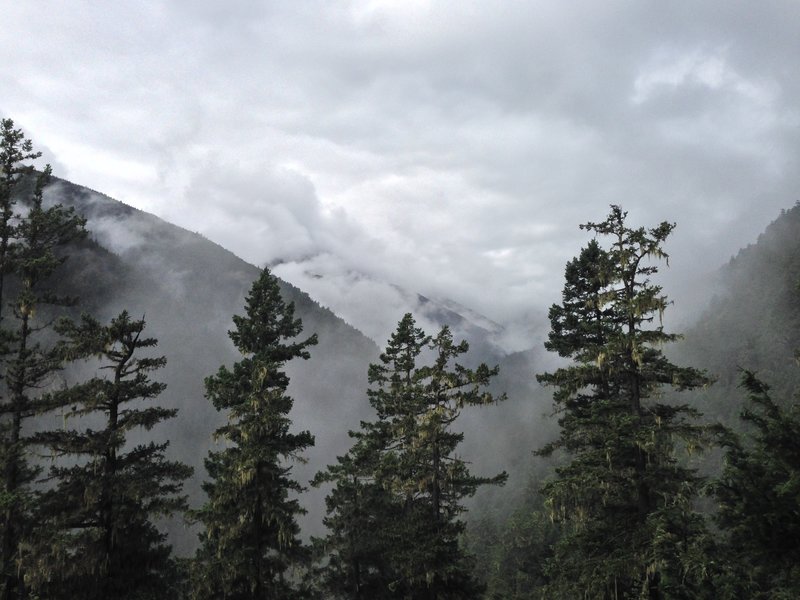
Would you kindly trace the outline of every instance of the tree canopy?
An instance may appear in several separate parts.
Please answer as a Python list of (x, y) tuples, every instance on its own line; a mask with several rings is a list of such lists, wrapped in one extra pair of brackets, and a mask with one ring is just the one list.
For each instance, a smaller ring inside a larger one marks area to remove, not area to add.
[[(331, 559), (323, 573), (328, 590), (340, 598), (479, 598), (483, 586), (473, 575), (472, 562), (459, 540), (466, 523), (459, 517), (464, 511), (463, 500), (473, 495), (480, 485), (504, 483), (505, 473), (492, 477), (476, 477), (455, 451), (464, 435), (452, 429), (464, 407), (490, 404), (505, 398), (493, 396), (484, 389), (497, 371), (483, 364), (473, 371), (455, 361), (469, 349), (465, 342), (455, 343), (447, 326), (432, 338), (418, 328), (410, 312), (401, 319), (378, 363), (370, 365), (368, 398), (377, 415), (376, 421), (362, 422), (360, 430), (350, 434), (356, 440), (349, 453), (317, 477), (316, 483), (333, 482), (334, 488), (327, 500), (329, 536), (322, 542)], [(431, 354), (428, 361), (421, 360), (425, 353)]]
[(207, 396), (218, 410), (226, 412), (228, 422), (216, 430), (215, 437), (225, 446), (220, 450), (210, 452), (205, 464), (209, 478), (202, 486), (209, 499), (194, 515), (203, 527), (195, 571), (194, 594), (196, 598), (265, 599), (300, 598), (305, 586), (291, 573), (307, 559), (307, 549), (299, 538), (298, 516), (304, 512), (296, 496), (304, 488), (291, 477), (291, 460), (301, 458), (301, 452), (313, 444), (315, 438), (307, 431), (291, 433), (289, 414), (294, 400), (285, 393), (290, 380), (282, 369), (289, 360), (310, 358), (308, 348), (317, 342), (315, 334), (301, 341), (297, 339), (302, 330), (302, 322), (294, 317), (294, 305), (283, 301), (277, 279), (265, 268), (246, 298), (245, 315), (233, 317), (235, 327), (228, 335), (244, 357), (230, 368), (223, 366), (205, 381)]
[(565, 524), (549, 569), (549, 597), (656, 598), (700, 595), (705, 579), (694, 555), (705, 534), (702, 517), (694, 512), (693, 504), (701, 479), (676, 455), (679, 448), (694, 450), (706, 443), (709, 433), (695, 422), (698, 413), (685, 404), (664, 403), (660, 389), (666, 385), (681, 391), (706, 385), (710, 380), (695, 368), (676, 366), (663, 355), (662, 346), (679, 338), (663, 329), (659, 318), (669, 304), (660, 286), (650, 282), (658, 267), (652, 262), (669, 258), (662, 246), (675, 225), (664, 222), (650, 229), (628, 227), (625, 211), (614, 205), (605, 221), (580, 227), (610, 241), (606, 248), (593, 239), (566, 268), (563, 302), (549, 310), (552, 329), (545, 347), (572, 361), (571, 365), (537, 376), (541, 383), (555, 387), (554, 400), (561, 430), (559, 439), (539, 451), (544, 455), (563, 450), (568, 460), (542, 489), (553, 518)]

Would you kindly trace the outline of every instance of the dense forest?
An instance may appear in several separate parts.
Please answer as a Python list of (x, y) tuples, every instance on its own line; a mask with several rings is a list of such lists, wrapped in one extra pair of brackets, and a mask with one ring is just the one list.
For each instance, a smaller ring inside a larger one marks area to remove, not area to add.
[[(221, 307), (239, 301), (239, 312), (225, 315), (224, 350), (202, 347), (188, 325), (177, 335), (167, 324), (190, 306), (158, 299), (158, 309), (141, 318), (140, 299), (163, 284), (104, 248), (87, 228), (86, 216), (109, 208), (48, 200), (51, 169), (33, 170), (39, 153), (8, 118), (0, 130), (0, 523), (0, 600), (46, 598), (335, 599), (799, 598), (800, 592), (800, 380), (800, 204), (780, 215), (756, 244), (742, 250), (723, 270), (721, 290), (685, 338), (663, 327), (671, 300), (654, 278), (667, 259), (672, 222), (632, 228), (622, 207), (612, 205), (605, 220), (580, 224), (589, 241), (566, 266), (561, 301), (550, 308), (546, 351), (558, 357), (556, 369), (531, 369), (520, 354), (489, 365), (445, 323), (436, 332), (424, 332), (411, 313), (404, 315), (380, 352), (358, 333), (278, 280), (269, 270), (248, 270), (226, 254), (225, 272), (250, 291), (223, 299), (223, 285), (186, 264), (174, 268), (169, 293), (208, 292), (209, 312), (182, 316), (208, 334)], [(519, 405), (540, 403), (546, 394), (553, 430), (521, 416)], [(166, 397), (185, 378), (202, 387), (201, 398)], [(497, 456), (479, 464), (463, 456), (472, 443)], [(204, 245), (188, 236), (182, 241), (202, 262)], [(307, 366), (317, 353), (331, 359), (313, 372)], [(307, 396), (332, 399), (299, 412)], [(332, 401), (355, 417), (349, 423), (336, 417)], [(307, 526), (305, 514), (319, 510), (321, 526)], [(159, 339), (168, 331), (170, 354), (161, 356)], [(367, 403), (345, 405), (360, 393)]]

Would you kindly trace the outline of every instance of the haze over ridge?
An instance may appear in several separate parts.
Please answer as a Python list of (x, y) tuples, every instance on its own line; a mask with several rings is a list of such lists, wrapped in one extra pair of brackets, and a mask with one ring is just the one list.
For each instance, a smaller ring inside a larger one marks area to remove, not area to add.
[[(797, 73), (800, 7), (793, 1), (629, 3), (517, 3), (441, 2), (249, 3), (175, 2), (168, 5), (84, 2), (39, 10), (34, 4), (0, 1), (7, 30), (1, 41), (2, 114), (15, 118), (54, 164), (56, 173), (200, 232), (256, 265), (273, 264), (281, 275), (331, 307), (356, 273), (434, 298), (451, 298), (508, 327), (543, 318), (537, 310), (557, 300), (564, 264), (586, 240), (576, 224), (602, 218), (611, 202), (624, 205), (636, 224), (676, 221), (679, 227), (668, 245), (673, 265), (663, 281), (679, 312), (693, 300), (692, 289), (793, 201), (797, 189), (800, 115)], [(372, 305), (393, 296), (388, 288), (375, 284)]]

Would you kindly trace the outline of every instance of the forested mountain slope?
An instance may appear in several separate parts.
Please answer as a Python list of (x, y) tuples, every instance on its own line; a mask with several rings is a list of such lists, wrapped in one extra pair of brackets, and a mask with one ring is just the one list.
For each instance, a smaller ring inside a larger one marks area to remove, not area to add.
[[(195, 476), (185, 485), (194, 505), (202, 499), (199, 484), (205, 476), (203, 460), (214, 443), (210, 436), (223, 419), (204, 397), (203, 381), (223, 364), (230, 365), (239, 358), (227, 335), (234, 314), (241, 314), (245, 296), (260, 270), (209, 240), (84, 187), (56, 178), (46, 191), (47, 200), (71, 206), (87, 218), (90, 237), (71, 249), (60, 279), (65, 291), (81, 299), (74, 315), (84, 310), (106, 321), (126, 308), (133, 316), (146, 318), (148, 334), (160, 340), (156, 352), (167, 357), (167, 366), (157, 374), (169, 386), (158, 403), (179, 409), (178, 417), (154, 435), (170, 439), (170, 456), (195, 467)], [(378, 349), (375, 343), (296, 287), (282, 280), (280, 287), (288, 300), (294, 301), (306, 334), (318, 333), (319, 344), (311, 349), (311, 360), (286, 365), (291, 381), (289, 392), (296, 400), (292, 416), (295, 430), (308, 429), (316, 438), (316, 445), (306, 453), (307, 463), (293, 466), (298, 481), (305, 482), (351, 446), (347, 431), (357, 429), (360, 420), (371, 416), (366, 398), (368, 365), (377, 360)], [(484, 472), (508, 470), (513, 488), (525, 482), (527, 450), (545, 435), (531, 426), (540, 422), (548, 404), (540, 392), (538, 402), (530, 403), (531, 394), (538, 387), (532, 376), (533, 351), (504, 356), (489, 340), (490, 332), (472, 325), (456, 311), (421, 297), (427, 320), (452, 327), (459, 339), (468, 338), (472, 347), (465, 359), (469, 365), (501, 363), (501, 374), (493, 389), (498, 395), (506, 391), (510, 398), (501, 410), (479, 409), (464, 417), (460, 425), (466, 432), (465, 454)], [(302, 495), (309, 512), (303, 524), (307, 535), (320, 532), (324, 491), (312, 488)], [(189, 552), (195, 542), (194, 535), (183, 532), (181, 523), (172, 523), (177, 552)], [(506, 494), (495, 490), (493, 496)]]
[[(167, 365), (157, 376), (169, 386), (158, 402), (167, 407), (179, 409), (178, 418), (147, 436), (170, 440), (169, 455), (194, 467), (196, 475), (185, 486), (195, 504), (201, 493), (198, 488), (204, 476), (203, 460), (212, 444), (211, 434), (224, 419), (204, 397), (203, 379), (216, 372), (221, 364), (229, 365), (239, 358), (227, 335), (234, 314), (242, 314), (245, 295), (261, 270), (196, 233), (192, 233), (108, 197), (63, 180), (55, 180), (47, 189), (46, 200), (72, 206), (86, 217), (90, 238), (71, 250), (60, 279), (65, 290), (81, 298), (76, 311), (86, 311), (105, 321), (126, 308), (134, 317), (147, 319), (147, 334), (160, 340), (155, 352), (167, 357)], [(292, 416), (296, 430), (308, 429), (316, 436), (316, 444), (307, 454), (308, 464), (297, 463), (293, 469), (299, 481), (308, 481), (316, 471), (350, 446), (346, 430), (355, 428), (367, 414), (367, 365), (377, 357), (378, 349), (372, 341), (292, 285), (281, 281), (281, 288), (287, 299), (294, 302), (306, 334), (318, 333), (319, 344), (311, 349), (311, 360), (287, 365), (291, 382), (289, 393), (296, 399)], [(309, 527), (316, 528), (322, 508), (322, 492), (312, 489), (303, 498), (310, 508)], [(181, 525), (175, 525), (177, 550), (184, 553), (195, 543), (194, 535), (181, 534)]]
[[(635, 560), (647, 562), (637, 569), (643, 582), (659, 570), (666, 575), (643, 586), (636, 581), (620, 597), (762, 598), (797, 597), (797, 539), (793, 527), (797, 512), (797, 394), (800, 378), (795, 360), (800, 344), (800, 203), (779, 216), (754, 243), (740, 251), (699, 296), (715, 294), (680, 343), (648, 345), (655, 354), (664, 346), (673, 376), (659, 379), (694, 388), (690, 395), (665, 386), (653, 386), (643, 415), (659, 414), (653, 434), (638, 432), (633, 448), (645, 448), (649, 459), (627, 470), (619, 467), (619, 458), (637, 455), (619, 450), (626, 437), (612, 430), (616, 423), (641, 425), (641, 420), (618, 419), (621, 411), (604, 411), (608, 378), (621, 370), (601, 370), (609, 355), (579, 355), (572, 365), (546, 377), (567, 391), (554, 399), (561, 402), (562, 436), (551, 457), (557, 468), (551, 473), (542, 457), (528, 457), (529, 488), (505, 505), (506, 522), (491, 518), (492, 513), (473, 514), (470, 541), (491, 598), (541, 598), (614, 597)], [(567, 269), (564, 303), (550, 312), (558, 319), (569, 311), (614, 304), (586, 298), (595, 290), (605, 290), (606, 277), (592, 278), (593, 269), (602, 269), (609, 255), (589, 246)], [(641, 517), (653, 497), (668, 499), (651, 518), (660, 520), (683, 503), (670, 517), (681, 525), (678, 537), (670, 533), (671, 524), (653, 531), (651, 549), (631, 550), (638, 541), (620, 543), (638, 524), (655, 522)], [(569, 324), (586, 324), (579, 319), (553, 322), (554, 335), (570, 351), (575, 340), (583, 350), (599, 338), (572, 334)], [(627, 494), (625, 477), (639, 467), (657, 469), (657, 477)], [(680, 491), (640, 496), (648, 501), (623, 507), (648, 485), (659, 486), (670, 478)], [(666, 303), (670, 289), (649, 288), (659, 301), (650, 305), (649, 335), (660, 324), (652, 306)], [(685, 412), (676, 436), (664, 417)], [(542, 405), (541, 390), (528, 383), (531, 405)], [(710, 423), (722, 422), (727, 428), (698, 421), (685, 404), (694, 405)], [(660, 445), (639, 444), (639, 439), (664, 442), (668, 452), (659, 460)], [(603, 565), (613, 556), (625, 556), (616, 564), (609, 562), (612, 577), (606, 578)], [(666, 567), (679, 555), (682, 562), (671, 576)], [(599, 382), (600, 395), (590, 398), (583, 395)], [(673, 225), (665, 223), (651, 235), (668, 233)], [(524, 386), (524, 372), (507, 384)], [(705, 369), (718, 381), (710, 382), (695, 368)], [(546, 434), (541, 420), (527, 423)], [(628, 411), (632, 391), (619, 406)], [(530, 370), (541, 373), (541, 359)], [(760, 380), (772, 387), (767, 395)], [(652, 275), (646, 267), (636, 275)], [(654, 373), (643, 368), (638, 377)], [(591, 383), (593, 371), (602, 375)], [(699, 446), (712, 452), (695, 452)], [(666, 547), (670, 551), (654, 559)]]
[(738, 388), (740, 369), (753, 370), (773, 388), (775, 398), (790, 398), (800, 383), (800, 370), (796, 366), (794, 356), (800, 345), (800, 202), (771, 223), (755, 243), (744, 248), (721, 269), (719, 291), (693, 327), (685, 332), (685, 341), (674, 348), (684, 362), (705, 369), (718, 380), (700, 396), (698, 406), (709, 418), (720, 419), (729, 424), (736, 422), (745, 393)]
[[(260, 270), (208, 240), (88, 189), (58, 179), (48, 188), (47, 199), (74, 207), (87, 218), (91, 237), (73, 248), (63, 276), (65, 290), (82, 297), (80, 307), (105, 321), (126, 308), (134, 317), (146, 317), (148, 333), (160, 340), (157, 352), (168, 357), (167, 367), (158, 375), (170, 386), (158, 402), (179, 409), (178, 418), (155, 434), (171, 440), (170, 456), (194, 466), (196, 473), (187, 486), (194, 505), (202, 498), (198, 487), (204, 477), (203, 460), (214, 443), (210, 434), (224, 419), (204, 397), (203, 380), (224, 364), (230, 365), (239, 358), (227, 335), (232, 315), (242, 313), (244, 296)], [(680, 344), (669, 351), (682, 363), (706, 369), (719, 381), (694, 399), (708, 419), (735, 423), (745, 395), (737, 388), (739, 367), (754, 369), (775, 388), (775, 398), (787, 397), (800, 379), (792, 355), (800, 345), (800, 305), (797, 286), (800, 279), (800, 204), (780, 215), (754, 244), (745, 248), (722, 269), (717, 295)], [(298, 289), (282, 281), (281, 286), (286, 298), (295, 302), (306, 334), (318, 333), (320, 344), (311, 349), (311, 361), (288, 366), (295, 406), (292, 417), (296, 430), (309, 429), (316, 437), (316, 445), (307, 453), (308, 463), (294, 465), (296, 478), (303, 483), (351, 446), (347, 433), (371, 413), (366, 399), (367, 365), (378, 357), (376, 344)], [(490, 514), (501, 522), (527, 489), (529, 480), (542, 478), (548, 465), (530, 455), (556, 435), (555, 419), (546, 417), (551, 411), (551, 394), (536, 383), (534, 375), (553, 359), (537, 348), (504, 357), (474, 343), (467, 362), (500, 362), (500, 374), (492, 386), (496, 394), (507, 393), (510, 399), (497, 409), (478, 409), (464, 417), (459, 428), (467, 432), (462, 450), (479, 472), (493, 473), (505, 469), (511, 475), (506, 489), (492, 489), (476, 499), (474, 518)], [(302, 498), (311, 511), (304, 524), (305, 533), (319, 533), (325, 490), (310, 489)], [(179, 553), (190, 552), (196, 539), (175, 522), (173, 540)]]

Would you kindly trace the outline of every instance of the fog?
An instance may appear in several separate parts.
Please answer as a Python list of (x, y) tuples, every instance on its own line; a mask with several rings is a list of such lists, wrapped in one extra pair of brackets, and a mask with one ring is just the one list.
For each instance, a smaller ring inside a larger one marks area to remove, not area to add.
[[(85, 311), (106, 322), (123, 310), (147, 320), (146, 334), (160, 341), (148, 354), (167, 356), (167, 365), (152, 377), (169, 385), (155, 403), (178, 409), (178, 417), (158, 425), (153, 431), (133, 433), (128, 443), (169, 440), (168, 457), (187, 463), (195, 469), (195, 476), (185, 485), (192, 507), (199, 507), (206, 499), (199, 486), (206, 477), (203, 462), (209, 450), (220, 447), (212, 440), (214, 430), (226, 421), (204, 396), (203, 381), (223, 364), (229, 366), (240, 357), (227, 335), (234, 314), (242, 314), (245, 296), (260, 271), (212, 242), (94, 191), (57, 179), (46, 189), (46, 202), (73, 206), (86, 217), (90, 243), (73, 250), (59, 278), (60, 286), (82, 299), (73, 314)], [(536, 384), (532, 374), (555, 363), (539, 349), (507, 355), (497, 340), (504, 330), (488, 319), (447, 299), (435, 301), (389, 285), (395, 296), (397, 312), (411, 305), (420, 313), (416, 324), (433, 335), (445, 324), (453, 329), (456, 340), (467, 339), (472, 347), (460, 362), (472, 368), (483, 361), (501, 365), (501, 373), (491, 388), (496, 395), (509, 394), (503, 404), (465, 410), (458, 426), (466, 432), (466, 441), (459, 451), (478, 474), (493, 475), (505, 470), (511, 475), (506, 489), (484, 492), (476, 502), (490, 502), (495, 506), (510, 506), (527, 484), (530, 472), (530, 452), (554, 435), (554, 423), (544, 417), (549, 413), (549, 395)], [(368, 364), (376, 360), (402, 314), (390, 315), (391, 321), (381, 321), (376, 310), (374, 335), (385, 335), (379, 345), (294, 287), (282, 283), (286, 299), (294, 301), (306, 335), (318, 334), (319, 344), (311, 348), (311, 360), (295, 360), (286, 365), (291, 381), (288, 393), (296, 400), (291, 416), (294, 430), (310, 430), (317, 442), (292, 467), (294, 476), (303, 486), (352, 445), (347, 431), (358, 429), (361, 420), (374, 418), (366, 396)], [(301, 521), (304, 536), (323, 535), (324, 499), (327, 489), (309, 488), (300, 498), (308, 513)], [(197, 532), (178, 517), (165, 524), (178, 554), (192, 554)], [(71, 365), (53, 385), (66, 385), (100, 374), (92, 361)], [(531, 345), (541, 349), (541, 339), (530, 339)]]
[[(286, 299), (295, 302), (306, 335), (320, 336), (309, 361), (292, 361), (286, 369), (292, 381), (288, 392), (296, 401), (291, 415), (295, 430), (309, 430), (317, 441), (292, 468), (294, 476), (302, 485), (348, 450), (352, 442), (346, 433), (373, 416), (366, 397), (368, 364), (375, 361), (404, 311), (414, 310), (418, 325), (433, 335), (445, 323), (453, 329), (456, 340), (467, 339), (472, 349), (460, 362), (471, 368), (483, 361), (501, 367), (491, 392), (508, 397), (500, 404), (464, 410), (455, 428), (466, 433), (458, 454), (468, 461), (476, 474), (490, 476), (506, 470), (510, 477), (505, 487), (484, 489), (469, 503), (470, 517), (502, 519), (549, 470), (549, 463), (531, 454), (557, 436), (557, 419), (552, 413), (551, 392), (537, 385), (534, 374), (552, 370), (564, 362), (543, 348), (547, 327), (545, 306), (531, 308), (524, 328), (516, 329), (500, 324), (447, 298), (434, 299), (352, 272), (338, 278), (313, 277), (319, 284), (341, 292), (350, 307), (343, 319), (289, 284), (281, 284)], [(216, 445), (211, 434), (226, 419), (204, 398), (203, 380), (224, 364), (228, 366), (240, 358), (227, 336), (234, 314), (242, 314), (245, 296), (260, 270), (213, 242), (91, 190), (57, 179), (46, 191), (47, 203), (63, 202), (86, 216), (91, 243), (73, 251), (59, 280), (69, 293), (81, 296), (81, 308), (106, 321), (124, 309), (147, 320), (147, 335), (160, 339), (156, 353), (167, 356), (167, 366), (153, 377), (169, 386), (157, 403), (179, 409), (178, 417), (128, 441), (169, 440), (168, 456), (194, 466), (195, 476), (185, 485), (193, 508), (205, 501), (199, 486), (205, 477), (203, 460)], [(693, 282), (662, 270), (654, 278), (682, 308), (666, 322), (682, 324), (695, 338), (688, 348), (670, 348), (677, 361), (708, 368), (727, 379), (721, 389), (692, 400), (715, 418), (734, 419), (741, 401), (731, 401), (730, 388), (735, 385), (735, 368), (726, 357), (729, 350), (754, 369), (776, 361), (759, 361), (764, 352), (748, 343), (754, 331), (766, 339), (782, 331), (775, 302), (762, 305), (751, 300), (778, 290), (785, 297), (780, 271), (735, 302), (748, 306), (745, 321), (721, 351), (713, 325), (698, 320), (712, 301), (743, 287), (748, 264), (767, 277), (770, 256), (779, 255), (786, 239), (795, 240), (791, 223), (771, 228), (770, 245), (763, 257), (746, 250), (733, 272), (715, 269)], [(327, 490), (310, 488), (300, 498), (308, 513), (301, 521), (304, 536), (323, 535), (324, 498)], [(178, 554), (192, 554), (197, 534), (178, 517), (165, 524)], [(97, 367), (88, 362), (69, 369), (56, 384), (78, 381), (93, 374)], [(381, 306), (371, 304), (377, 289), (383, 294)], [(759, 319), (759, 314), (770, 316), (768, 328)], [(790, 389), (796, 379), (788, 378), (781, 384)], [(524, 349), (511, 351), (512, 338)], [(362, 332), (346, 322), (359, 323)]]
[[(630, 211), (630, 226), (677, 222), (677, 228), (665, 247), (671, 258), (655, 279), (674, 302), (666, 314), (667, 329), (688, 330), (715, 295), (725, 291), (717, 269), (795, 201), (800, 182), (800, 112), (798, 78), (800, 5), (790, 0), (762, 2), (579, 3), (379, 2), (245, 3), (173, 2), (168, 5), (119, 3), (40, 6), (0, 0), (6, 32), (0, 39), (1, 116), (14, 118), (61, 176), (127, 203), (60, 181), (48, 190), (48, 199), (70, 201), (88, 216), (92, 239), (110, 252), (86, 248), (69, 262), (69, 277), (85, 308), (105, 321), (124, 309), (144, 318), (169, 364), (157, 377), (170, 384), (162, 400), (180, 414), (152, 434), (171, 441), (170, 456), (195, 466), (196, 476), (186, 487), (194, 507), (204, 500), (199, 487), (212, 432), (224, 419), (203, 396), (203, 378), (239, 358), (226, 334), (261, 266), (267, 265), (286, 282), (284, 293), (296, 301), (307, 332), (321, 338), (309, 361), (289, 365), (295, 428), (311, 430), (317, 443), (293, 472), (302, 484), (349, 447), (348, 431), (369, 415), (366, 371), (404, 313), (411, 311), (429, 334), (446, 324), (473, 346), (467, 363), (484, 361), (502, 366), (493, 390), (510, 395), (505, 404), (464, 412), (464, 455), (481, 475), (510, 471), (507, 488), (488, 492), (476, 503), (509, 502), (527, 484), (534, 450), (555, 435), (549, 392), (535, 385), (534, 375), (558, 364), (541, 346), (548, 330), (547, 307), (560, 299), (564, 266), (590, 238), (577, 225), (602, 220), (612, 202)], [(304, 535), (321, 533), (324, 491), (310, 490), (305, 496)], [(178, 553), (190, 553), (195, 536), (178, 522), (169, 525)]]
[[(87, 189), (59, 180), (47, 189), (46, 200), (74, 206), (86, 216), (91, 238), (111, 249), (110, 254), (101, 247), (90, 247), (71, 255), (61, 276), (62, 285), (81, 297), (80, 310), (86, 310), (104, 322), (124, 309), (147, 320), (146, 334), (160, 340), (154, 352), (167, 357), (167, 366), (151, 376), (169, 385), (157, 402), (178, 409), (178, 417), (156, 427), (152, 432), (140, 432), (144, 439), (170, 440), (168, 455), (195, 467), (195, 477), (185, 485), (192, 507), (199, 507), (205, 499), (199, 487), (205, 476), (203, 462), (209, 449), (216, 447), (211, 437), (215, 429), (224, 423), (227, 415), (218, 413), (204, 396), (203, 380), (224, 364), (230, 367), (240, 356), (227, 335), (234, 314), (243, 314), (245, 296), (261, 270), (202, 237), (173, 226)], [(294, 301), (304, 324), (304, 335), (318, 334), (321, 343), (311, 349), (312, 359), (288, 364), (287, 371), (292, 380), (288, 393), (296, 399), (291, 416), (296, 430), (308, 429), (316, 436), (316, 445), (303, 455), (309, 462), (293, 465), (295, 477), (305, 486), (315, 473), (349, 448), (348, 431), (369, 415), (366, 399), (367, 365), (377, 357), (378, 350), (374, 343), (292, 286), (282, 284), (287, 301)], [(312, 489), (302, 498), (310, 513), (303, 524), (306, 534), (321, 533), (324, 492)], [(170, 524), (171, 537), (181, 555), (191, 552), (196, 541), (194, 533), (185, 529), (180, 517)], [(66, 372), (66, 383), (91, 374), (91, 364)]]
[[(416, 296), (455, 300), (515, 333), (529, 327), (557, 297), (564, 265), (586, 241), (576, 224), (603, 218), (611, 202), (629, 209), (632, 224), (650, 225), (666, 219), (680, 224), (667, 249), (673, 256), (668, 288), (676, 298), (675, 317), (693, 300), (692, 289), (793, 202), (798, 188), (799, 127), (797, 3), (790, 0), (645, 3), (517, 2), (503, 5), (442, 1), (267, 2), (255, 7), (249, 3), (173, 2), (167, 6), (118, 2), (47, 7), (0, 0), (7, 32), (1, 40), (2, 115), (13, 117), (42, 148), (58, 174), (200, 233), (255, 265), (272, 264), (279, 274), (379, 342), (404, 310), (415, 308)], [(507, 350), (525, 349), (525, 335), (502, 341)]]

